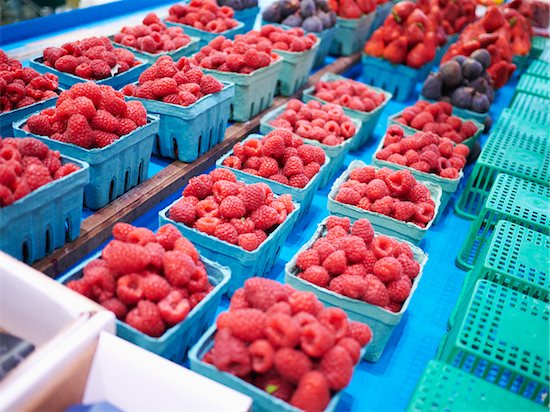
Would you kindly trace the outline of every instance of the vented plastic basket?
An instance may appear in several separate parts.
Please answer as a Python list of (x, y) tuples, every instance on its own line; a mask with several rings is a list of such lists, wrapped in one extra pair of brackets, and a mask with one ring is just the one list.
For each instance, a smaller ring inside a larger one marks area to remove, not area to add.
[(524, 55), (513, 55), (512, 59), (512, 63), (516, 64), (516, 69), (514, 73), (515, 76), (518, 76), (522, 74), (528, 63), (529, 57), (528, 53)]
[[(369, 140), (378, 121), (385, 107), (389, 102), (393, 96), (393, 95), (385, 90), (376, 87), (366, 86), (378, 93), (383, 93), (386, 97), (384, 102), (379, 106), (370, 112), (365, 112), (359, 111), (345, 107), (342, 107), (346, 115), (353, 119), (361, 120), (361, 130), (356, 140), (354, 140), (351, 146), (351, 150), (355, 150), (361, 147)], [(323, 103), (331, 103), (314, 96), (315, 90), (314, 86), (307, 89), (303, 92), (302, 98), (304, 102), (308, 102), (310, 100), (317, 100)], [(350, 80), (346, 78), (332, 73), (326, 73), (321, 77), (321, 81), (326, 82), (332, 82), (340, 80)]]
[(549, 48), (550, 44), (550, 40), (546, 37), (538, 36), (534, 36), (531, 40), (531, 45), (530, 58), (538, 59), (545, 50)]
[(439, 216), (443, 213), (451, 197), (458, 187), (459, 183), (463, 176), (463, 170), (459, 171), (459, 176), (455, 179), (444, 178), (432, 173), (427, 173), (419, 171), (410, 167), (401, 165), (384, 160), (380, 160), (376, 158), (376, 154), (383, 148), (384, 143), (384, 139), (381, 139), (379, 146), (372, 156), (372, 165), (380, 167), (387, 167), (393, 170), (408, 169), (416, 179), (425, 182), (429, 182), (434, 184), (440, 186), (442, 190), (441, 201), (439, 208)]
[(57, 100), (57, 96), (44, 100), (40, 101), (28, 106), (6, 112), (0, 113), (0, 136), (5, 137), (10, 137), (14, 135), (14, 131), (12, 125), (13, 123), (25, 118), (36, 111), (40, 111), (48, 107), (54, 106)]
[(330, 49), (330, 54), (337, 56), (348, 56), (360, 51), (364, 46), (366, 39), (375, 16), (375, 12), (372, 12), (367, 15), (363, 15), (361, 18), (355, 19), (348, 19), (336, 16), (335, 34)]
[(498, 121), (493, 128), (493, 133), (499, 132), (504, 133), (507, 126), (511, 123), (523, 133), (534, 135), (545, 138), (550, 138), (550, 112), (544, 112), (534, 109), (527, 110), (521, 109), (515, 106), (517, 108), (507, 108), (502, 111)]
[(155, 139), (152, 153), (164, 157), (179, 160), (183, 162), (192, 162), (223, 140), (229, 117), (231, 103), (234, 96), (234, 85), (230, 83), (223, 83), (224, 87), (220, 92), (204, 96), (193, 104), (185, 107), (154, 100), (141, 99), (130, 96), (129, 100), (138, 100), (142, 102), (148, 113), (158, 115), (160, 119), (158, 131), (155, 135)]
[(382, 214), (362, 209), (356, 206), (342, 203), (336, 200), (336, 197), (342, 184), (348, 180), (350, 174), (354, 169), (367, 166), (367, 164), (358, 160), (353, 160), (346, 171), (335, 181), (328, 196), (328, 209), (330, 213), (334, 215), (348, 217), (354, 221), (358, 219), (365, 218), (369, 220), (373, 226), (375, 230), (383, 234), (399, 238), (415, 244), (419, 244), (436, 219), (438, 213), (442, 191), (440, 186), (429, 182), (417, 181), (423, 184), (429, 189), (431, 197), (435, 204), (434, 217), (424, 228), (410, 222), (404, 222)]
[(45, 136), (34, 135), (22, 129), (28, 118), (14, 124), (14, 129), (16, 136), (21, 137), (29, 136), (34, 137), (44, 142), (53, 150), (57, 150), (62, 154), (84, 161), (90, 165), (90, 179), (84, 190), (84, 205), (93, 210), (100, 209), (138, 184), (147, 179), (148, 168), (155, 134), (158, 132), (159, 122), (158, 117), (149, 115), (147, 124), (120, 138), (107, 147), (89, 150), (69, 143), (57, 141)]
[(89, 164), (65, 156), (61, 157), (62, 164), (71, 163), (78, 165), (80, 169), (62, 178), (51, 182), (33, 191), (29, 194), (8, 206), (0, 208), (0, 250), (11, 255), (17, 259), (29, 264), (50, 254), (56, 249), (73, 240), (79, 236), (82, 217), (82, 211), (84, 188), (89, 180)]
[(116, 89), (118, 89), (128, 84), (136, 81), (141, 73), (147, 68), (148, 64), (146, 61), (136, 57), (136, 60), (140, 61), (140, 64), (131, 68), (123, 73), (113, 75), (107, 78), (99, 80), (90, 80), (82, 78), (70, 73), (62, 72), (52, 67), (46, 66), (43, 62), (43, 57), (39, 56), (29, 60), (29, 65), (34, 69), (40, 73), (52, 73), (58, 76), (59, 84), (62, 88), (69, 88), (75, 84), (88, 81), (92, 81), (100, 85), (108, 85)]
[[(211, 350), (214, 344), (214, 336), (216, 332), (216, 327), (212, 326), (205, 333), (196, 344), (189, 352), (190, 368), (195, 372), (244, 394), (252, 398), (253, 402), (252, 410), (255, 412), (297, 412), (301, 411), (288, 403), (262, 390), (248, 382), (229, 373), (220, 371), (213, 365), (203, 361), (204, 356)], [(330, 412), (335, 411), (341, 396), (339, 392), (332, 396), (330, 403), (323, 412)]]
[(545, 408), (484, 380), (478, 378), (468, 373), (439, 361), (430, 361), (424, 371), (412, 396), (406, 411), (411, 412), (469, 411), (507, 411), (514, 412), (523, 411), (544, 412)]
[(215, 237), (171, 220), (169, 214), (172, 204), (159, 212), (159, 225), (170, 223), (176, 226), (181, 233), (197, 247), (202, 256), (215, 261), (231, 269), (231, 278), (228, 288), (228, 294), (232, 295), (238, 288), (242, 287), (247, 279), (257, 276), (265, 276), (269, 270), (273, 267), (286, 240), (296, 223), (300, 206), (295, 203), (295, 210), (289, 214), (283, 223), (278, 226), (258, 248), (252, 251), (247, 251), (235, 245), (222, 241)]
[(498, 221), (505, 220), (522, 225), (538, 232), (548, 234), (550, 227), (550, 188), (546, 185), (542, 185), (504, 174), (498, 174), (486, 201), (477, 218), (472, 223), (466, 238), (458, 254), (456, 263), (458, 267), (467, 270), (473, 269), (474, 265), (479, 261), (480, 256)]
[(149, 64), (153, 64), (159, 57), (166, 56), (170, 56), (175, 61), (179, 60), (182, 57), (191, 55), (198, 51), (200, 39), (197, 37), (191, 37), (190, 42), (186, 45), (179, 48), (175, 50), (169, 51), (160, 51), (157, 53), (151, 53), (144, 51), (142, 51), (130, 46), (126, 46), (119, 43), (114, 42), (114, 36), (108, 36), (114, 46), (121, 48), (124, 48), (130, 51), (137, 57)]
[(499, 221), (496, 227), (486, 251), (472, 271), (467, 273), (459, 298), (451, 316), (449, 324), (453, 323), (457, 313), (465, 309), (477, 281), (483, 279), (496, 283), (547, 303), (549, 302), (550, 275), (550, 240), (548, 236), (508, 221)]
[[(214, 287), (189, 313), (183, 321), (166, 330), (164, 334), (158, 338), (152, 337), (141, 332), (121, 320), (116, 320), (116, 332), (118, 336), (145, 349), (177, 363), (182, 363), (187, 357), (187, 352), (197, 341), (214, 320), (221, 298), (227, 289), (231, 274), (229, 269), (217, 263), (201, 257), (206, 269), (210, 283)], [(101, 251), (57, 280), (64, 284), (72, 280), (80, 279), (83, 275), (82, 271), (88, 262), (101, 257)]]
[(548, 304), (505, 287), (485, 280), (478, 281), (466, 312), (443, 340), (438, 351), (438, 358), (455, 367), (532, 401), (548, 406), (549, 361), (548, 348), (549, 309)]
[[(428, 255), (419, 248), (407, 242), (413, 252), (415, 260), (420, 264), (420, 271), (413, 283), (411, 291), (400, 312), (396, 313), (388, 311), (378, 306), (360, 300), (347, 297), (316, 285), (298, 277), (299, 270), (296, 265), (296, 258), (302, 252), (311, 248), (315, 241), (326, 234), (326, 218), (319, 225), (314, 235), (296, 254), (285, 266), (285, 282), (298, 290), (313, 292), (325, 306), (342, 308), (352, 320), (368, 324), (373, 331), (373, 339), (367, 347), (363, 358), (371, 363), (379, 360), (394, 329), (400, 322), (408, 306), (421, 279), (424, 266), (428, 259)], [(401, 238), (396, 240), (404, 242)]]
[[(322, 148), (330, 159), (330, 163), (326, 167), (322, 177), (321, 182), (319, 187), (322, 188), (332, 181), (341, 168), (344, 162), (346, 154), (348, 153), (354, 140), (360, 135), (361, 122), (356, 119), (352, 119), (356, 126), (356, 135), (346, 140), (340, 144), (335, 146), (329, 146), (312, 139), (304, 139), (306, 143)], [(282, 107), (275, 109), (262, 117), (260, 125), (260, 133), (267, 134), (276, 129), (276, 128), (269, 123), (274, 120), (286, 110), (287, 104), (282, 106)], [(295, 136), (300, 137), (296, 133)]]
[(516, 88), (516, 93), (522, 92), (535, 95), (543, 98), (550, 101), (550, 79), (534, 76), (527, 74), (525, 74), (520, 77), (520, 79)]
[(423, 81), (428, 74), (433, 62), (428, 63), (423, 67), (416, 69), (403, 65), (395, 65), (381, 58), (370, 56), (362, 53), (363, 73), (363, 81), (368, 84), (379, 87), (392, 93), (395, 100), (401, 102), (407, 100), (413, 93), (417, 83)]
[(247, 31), (243, 22), (238, 22), (238, 25), (233, 28), (227, 30), (219, 33), (215, 33), (200, 29), (195, 28), (195, 27), (179, 23), (164, 20), (164, 23), (168, 26), (174, 26), (181, 27), (187, 35), (194, 37), (198, 37), (200, 39), (199, 44), (199, 48), (206, 46), (210, 41), (219, 36), (223, 36), (228, 39), (232, 39), (238, 34), (243, 34)]
[[(248, 184), (259, 183), (264, 183), (268, 185), (276, 195), (288, 194), (292, 194), (292, 200), (300, 204), (300, 210), (297, 217), (298, 220), (308, 211), (310, 206), (324, 176), (327, 172), (326, 171), (330, 166), (330, 158), (326, 155), (325, 162), (321, 167), (319, 171), (308, 183), (304, 188), (298, 188), (287, 185), (259, 176), (257, 176), (232, 168), (223, 165), (224, 160), (233, 154), (231, 150), (216, 161), (216, 167), (229, 169), (241, 180)], [(252, 139), (261, 139), (262, 135), (252, 134), (242, 141), (245, 142)]]
[(545, 79), (550, 79), (550, 62), (546, 62), (541, 60), (534, 60), (529, 66), (526, 71), (526, 74), (533, 75), (531, 76), (541, 77)]
[(286, 96), (290, 96), (295, 93), (306, 83), (313, 65), (315, 56), (320, 43), (320, 39), (317, 39), (316, 43), (308, 50), (301, 52), (293, 52), (274, 49), (275, 52), (280, 55), (283, 59), (282, 65), (278, 75), (278, 83), (277, 90), (279, 95)]
[(241, 10), (234, 10), (234, 19), (238, 21), (243, 23), (243, 33), (246, 33), (254, 29), (255, 23), (258, 15), (260, 11), (260, 7), (252, 7)]
[(282, 66), (282, 57), (268, 65), (249, 74), (234, 73), (208, 69), (202, 69), (205, 73), (213, 75), (220, 81), (233, 83), (235, 86), (235, 92), (233, 101), (230, 107), (230, 119), (239, 122), (244, 122), (248, 120), (272, 105), (274, 96), (276, 91), (278, 76)]
[(529, 111), (534, 110), (540, 112), (547, 113), (550, 109), (550, 100), (542, 97), (527, 93), (521, 92), (516, 92), (509, 107), (513, 110), (523, 114), (524, 115), (529, 113)]

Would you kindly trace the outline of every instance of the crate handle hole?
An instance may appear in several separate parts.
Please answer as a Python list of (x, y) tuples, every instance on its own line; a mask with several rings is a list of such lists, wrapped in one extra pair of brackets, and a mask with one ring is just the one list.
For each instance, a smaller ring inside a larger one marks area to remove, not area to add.
[(68, 243), (71, 239), (71, 226), (72, 226), (70, 217), (67, 217), (65, 220), (64, 224), (65, 232), (65, 238)]
[(127, 191), (129, 190), (130, 186), (130, 171), (128, 170), (126, 170), (125, 175), (124, 186), (124, 190)]
[(177, 160), (178, 156), (178, 144), (176, 138), (173, 138), (172, 143), (173, 148), (174, 152), (174, 156)]
[(53, 245), (52, 232), (51, 227), (48, 226), (46, 230), (45, 237), (45, 251), (46, 255), (49, 255), (53, 250)]
[(28, 263), (30, 263), (30, 246), (28, 241), (26, 240), (25, 240), (22, 245), (22, 258), (23, 262)]
[(110, 184), (109, 195), (109, 201), (113, 201), (115, 198), (115, 179), (112, 179)]

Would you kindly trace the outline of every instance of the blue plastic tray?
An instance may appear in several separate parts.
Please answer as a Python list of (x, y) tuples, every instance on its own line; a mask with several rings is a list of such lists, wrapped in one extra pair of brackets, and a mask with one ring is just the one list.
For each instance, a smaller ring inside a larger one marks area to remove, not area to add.
[[(233, 154), (231, 150), (216, 161), (216, 166), (220, 168), (225, 168), (232, 171), (238, 178), (248, 184), (260, 183), (265, 183), (271, 188), (274, 193), (279, 195), (286, 194), (291, 194), (293, 201), (300, 204), (300, 210), (297, 219), (300, 219), (308, 210), (315, 194), (318, 189), (323, 178), (330, 166), (331, 159), (326, 155), (325, 162), (321, 167), (317, 175), (312, 178), (304, 188), (298, 188), (287, 185), (259, 176), (257, 176), (232, 168), (223, 165), (223, 161)], [(264, 136), (257, 134), (250, 134), (243, 142), (253, 139), (260, 139)]]
[(330, 54), (337, 56), (348, 56), (360, 51), (364, 46), (371, 25), (375, 17), (375, 12), (372, 12), (367, 15), (363, 15), (360, 19), (348, 19), (340, 17), (336, 17), (335, 33), (332, 43), (331, 42)]
[[(163, 335), (157, 338), (144, 334), (126, 323), (117, 319), (116, 324), (116, 332), (118, 336), (145, 349), (177, 363), (183, 362), (187, 357), (187, 352), (214, 320), (217, 308), (220, 303), (222, 295), (226, 292), (229, 281), (231, 277), (231, 273), (229, 269), (207, 259), (200, 257), (207, 271), (209, 281), (214, 287), (203, 300), (189, 312), (188, 316), (181, 322), (168, 329)], [(82, 277), (82, 271), (88, 262), (101, 257), (101, 251), (57, 280), (64, 284)]]
[(160, 101), (130, 97), (129, 100), (138, 100), (142, 102), (148, 113), (158, 115), (160, 119), (158, 131), (155, 135), (155, 141), (153, 147), (153, 154), (173, 159), (177, 159), (183, 162), (192, 162), (223, 140), (227, 126), (230, 110), (230, 105), (234, 95), (234, 84), (224, 83), (224, 88), (220, 92), (204, 96), (192, 105), (186, 107), (167, 103)]
[(281, 69), (278, 76), (278, 80), (277, 93), (283, 96), (290, 96), (292, 95), (307, 82), (310, 72), (313, 66), (315, 56), (321, 40), (317, 39), (316, 43), (308, 50), (299, 53), (275, 49), (273, 50), (283, 58)]
[(42, 55), (29, 60), (29, 65), (34, 69), (40, 73), (52, 73), (58, 76), (60, 86), (67, 89), (75, 84), (88, 81), (92, 81), (101, 85), (108, 85), (116, 89), (118, 89), (128, 84), (136, 81), (140, 75), (148, 66), (147, 61), (137, 58), (135, 59), (141, 62), (141, 64), (131, 68), (125, 72), (111, 76), (111, 77), (99, 80), (90, 80), (79, 77), (73, 74), (62, 72), (52, 67), (47, 66), (42, 62), (43, 60)]
[(257, 276), (265, 276), (274, 265), (283, 245), (296, 223), (300, 206), (295, 203), (295, 210), (289, 214), (284, 222), (276, 228), (260, 246), (253, 251), (247, 251), (235, 245), (228, 243), (170, 219), (169, 210), (174, 203), (159, 212), (159, 225), (170, 223), (176, 226), (180, 232), (194, 244), (202, 255), (219, 263), (231, 269), (231, 278), (228, 288), (228, 294), (232, 295), (238, 288), (242, 287), (247, 279)]
[[(326, 218), (318, 226), (317, 230), (311, 239), (296, 252), (295, 256), (285, 265), (285, 283), (289, 284), (298, 290), (313, 292), (325, 306), (342, 308), (352, 320), (368, 324), (373, 331), (373, 340), (367, 347), (363, 359), (374, 363), (380, 358), (389, 339), (405, 313), (422, 277), (423, 269), (428, 259), (427, 254), (417, 247), (407, 242), (413, 252), (415, 260), (420, 264), (420, 271), (413, 283), (410, 295), (404, 303), (400, 312), (394, 313), (360, 300), (350, 298), (313, 284), (297, 276), (299, 270), (296, 266), (296, 258), (302, 252), (311, 248), (315, 241), (326, 233)], [(400, 238), (396, 240), (403, 242)]]
[(244, 27), (243, 28), (243, 33), (246, 33), (254, 29), (256, 19), (260, 11), (260, 7), (253, 7), (240, 10), (234, 10), (234, 19), (238, 21), (243, 23)]
[(8, 206), (0, 208), (0, 249), (16, 258), (29, 264), (50, 254), (54, 250), (77, 238), (80, 232), (80, 226), (82, 218), (82, 209), (84, 189), (89, 180), (89, 164), (65, 156), (61, 156), (62, 163), (76, 163), (80, 169), (58, 180), (48, 183)]
[(178, 49), (170, 51), (160, 51), (157, 53), (151, 53), (144, 51), (142, 51), (130, 46), (126, 46), (119, 43), (114, 42), (114, 36), (108, 36), (114, 46), (121, 48), (124, 48), (130, 51), (138, 58), (148, 63), (149, 64), (153, 64), (159, 57), (164, 56), (170, 56), (175, 61), (179, 60), (182, 57), (191, 55), (198, 51), (200, 39), (197, 37), (191, 37), (190, 42), (186, 45)]
[(192, 26), (179, 23), (167, 21), (165, 19), (164, 23), (168, 26), (174, 26), (181, 27), (184, 31), (187, 34), (194, 37), (198, 37), (200, 40), (199, 44), (199, 48), (206, 46), (210, 41), (219, 36), (223, 36), (228, 39), (232, 39), (238, 34), (243, 34), (247, 31), (245, 27), (244, 23), (240, 22), (234, 28), (218, 33), (214, 33), (192, 27)]
[[(369, 88), (379, 93), (382, 92), (386, 97), (385, 101), (379, 106), (371, 112), (363, 112), (341, 106), (348, 117), (361, 121), (361, 129), (357, 140), (354, 140), (351, 146), (351, 150), (357, 150), (368, 142), (369, 138), (371, 137), (384, 108), (394, 96), (390, 93), (380, 88), (369, 86)], [(314, 96), (315, 87), (313, 86), (303, 91), (302, 100), (306, 102), (312, 100), (316, 100), (325, 103), (331, 103)], [(321, 81), (330, 82), (340, 80), (346, 80), (346, 78), (332, 73), (327, 73), (321, 77)]]
[(14, 124), (15, 136), (22, 137), (28, 136), (37, 138), (47, 144), (52, 150), (56, 150), (65, 155), (87, 162), (90, 166), (90, 180), (84, 191), (84, 205), (93, 210), (98, 210), (146, 179), (149, 165), (154, 136), (158, 132), (159, 124), (158, 116), (149, 116), (147, 124), (120, 138), (107, 147), (88, 150), (75, 145), (54, 140), (48, 137), (32, 134), (22, 129), (28, 118), (22, 120)]
[(0, 113), (0, 136), (5, 137), (10, 137), (14, 135), (14, 131), (12, 125), (15, 122), (27, 117), (31, 114), (37, 111), (40, 111), (48, 107), (54, 106), (57, 100), (57, 97), (53, 97), (48, 99), (40, 101), (28, 106), (6, 112)]

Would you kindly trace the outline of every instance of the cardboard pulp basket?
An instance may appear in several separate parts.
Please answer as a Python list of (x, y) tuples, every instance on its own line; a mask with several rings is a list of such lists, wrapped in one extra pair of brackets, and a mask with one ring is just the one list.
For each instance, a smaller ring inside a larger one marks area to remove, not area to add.
[(89, 164), (90, 179), (84, 190), (84, 205), (93, 210), (100, 209), (146, 179), (147, 177), (154, 136), (158, 132), (159, 121), (157, 116), (148, 115), (148, 120), (147, 124), (118, 139), (108, 146), (94, 149), (87, 149), (68, 143), (57, 141), (45, 136), (39, 136), (23, 130), (28, 118), (15, 123), (14, 130), (17, 137), (33, 137), (42, 141), (53, 150), (58, 150), (61, 154), (66, 155), (85, 162)]
[[(14, 135), (13, 124), (14, 123), (22, 119), (27, 117), (34, 112), (42, 110), (55, 105), (57, 101), (57, 96), (56, 96), (35, 103), (30, 105), (9, 111), (0, 113), (0, 137), (10, 137)], [(60, 89), (56, 91), (60, 94)]]
[(406, 169), (410, 171), (416, 179), (425, 182), (429, 182), (440, 186), (442, 190), (441, 201), (439, 208), (439, 213), (438, 218), (442, 215), (452, 195), (458, 188), (459, 183), (463, 176), (463, 171), (459, 170), (459, 176), (455, 179), (444, 178), (432, 173), (422, 172), (407, 166), (400, 165), (395, 163), (384, 160), (380, 160), (376, 158), (376, 154), (383, 148), (384, 143), (384, 139), (381, 139), (379, 146), (372, 156), (372, 165), (380, 167), (386, 167), (395, 170)]
[(243, 33), (246, 33), (254, 29), (256, 19), (260, 11), (260, 7), (252, 7), (241, 10), (234, 10), (234, 19), (238, 21), (243, 23)]
[[(241, 180), (248, 184), (263, 183), (267, 184), (275, 194), (280, 195), (287, 194), (291, 194), (293, 202), (300, 203), (300, 210), (297, 218), (298, 220), (307, 213), (312, 202), (316, 192), (319, 188), (326, 171), (330, 166), (331, 159), (325, 155), (325, 162), (321, 167), (319, 171), (308, 183), (304, 188), (300, 188), (294, 187), (259, 176), (254, 175), (223, 165), (223, 161), (228, 157), (232, 155), (232, 150), (221, 157), (216, 162), (216, 167), (223, 168), (230, 170)], [(243, 143), (252, 139), (261, 139), (262, 135), (252, 134), (242, 141)]]
[(215, 38), (219, 36), (223, 36), (228, 39), (232, 39), (238, 34), (242, 34), (246, 33), (246, 29), (244, 23), (238, 22), (237, 26), (219, 33), (210, 32), (205, 30), (199, 29), (189, 25), (164, 20), (164, 23), (168, 26), (172, 26), (181, 27), (185, 33), (193, 37), (197, 37), (200, 39), (199, 44), (199, 49), (207, 45), (211, 41)]
[(430, 222), (424, 228), (410, 222), (405, 222), (383, 214), (365, 210), (355, 206), (342, 203), (336, 200), (336, 197), (342, 184), (347, 181), (351, 172), (358, 167), (369, 166), (362, 161), (354, 160), (347, 169), (334, 183), (328, 197), (328, 209), (330, 213), (339, 216), (348, 217), (353, 221), (363, 218), (367, 218), (377, 232), (405, 240), (416, 245), (419, 244), (436, 219), (439, 209), (442, 191), (440, 186), (430, 182), (417, 180), (417, 182), (426, 186), (430, 192), (430, 196), (435, 203), (434, 216)]
[(360, 51), (364, 46), (371, 25), (375, 17), (375, 11), (361, 17), (362, 18), (354, 19), (349, 19), (336, 16), (335, 34), (330, 49), (330, 54), (337, 56), (348, 56)]
[(201, 69), (206, 73), (212, 75), (222, 82), (229, 82), (235, 84), (235, 93), (233, 101), (230, 107), (230, 119), (237, 122), (244, 122), (248, 120), (272, 105), (277, 86), (278, 76), (282, 66), (283, 59), (279, 57), (268, 66), (256, 70), (249, 74), (226, 72), (210, 69)]
[(155, 136), (152, 153), (164, 157), (178, 160), (189, 163), (194, 161), (223, 140), (229, 117), (231, 103), (234, 96), (234, 84), (223, 82), (223, 88), (220, 92), (204, 96), (190, 106), (181, 106), (159, 101), (132, 97), (128, 97), (129, 100), (139, 100), (144, 106), (148, 113), (158, 115), (160, 120), (158, 131)]
[(133, 47), (123, 45), (114, 41), (114, 36), (108, 36), (112, 44), (117, 47), (126, 49), (132, 52), (135, 56), (149, 64), (154, 64), (156, 60), (160, 57), (165, 56), (170, 56), (175, 61), (176, 61), (185, 56), (189, 56), (194, 53), (198, 51), (200, 39), (197, 37), (190, 37), (190, 42), (187, 44), (177, 49), (170, 51), (159, 51), (156, 53), (150, 53), (145, 51), (139, 50)]
[[(455, 109), (453, 105), (453, 111), (452, 116), (459, 117), (462, 122), (469, 121), (473, 122), (477, 129), (474, 135), (463, 141), (461, 143), (467, 146), (471, 151), (475, 144), (478, 140), (484, 129), (484, 125), (473, 119), (462, 118), (454, 113)], [(413, 127), (405, 125), (394, 120), (401, 117), (402, 111), (399, 112), (388, 117), (388, 126), (392, 125), (396, 125), (400, 127), (405, 131), (405, 135), (412, 135), (418, 132), (421, 132), (421, 130), (415, 129)]]
[(286, 240), (296, 223), (300, 206), (294, 203), (295, 210), (288, 215), (284, 222), (275, 228), (258, 248), (252, 251), (247, 251), (236, 245), (231, 244), (170, 219), (169, 210), (176, 201), (159, 212), (159, 224), (161, 225), (169, 223), (175, 225), (181, 233), (195, 245), (202, 256), (215, 261), (222, 265), (229, 267), (231, 271), (231, 277), (228, 287), (228, 295), (231, 296), (238, 288), (242, 287), (247, 279), (257, 276), (265, 276), (269, 270), (273, 267)]
[(278, 76), (278, 84), (277, 89), (279, 94), (283, 96), (291, 96), (306, 83), (313, 65), (315, 56), (320, 43), (320, 41), (317, 37), (315, 44), (308, 50), (301, 52), (294, 52), (275, 49), (273, 50), (283, 58), (282, 66)]
[[(361, 130), (357, 137), (357, 140), (354, 140), (349, 150), (355, 150), (360, 148), (369, 140), (385, 106), (388, 104), (393, 95), (385, 90), (371, 86), (367, 86), (368, 88), (373, 90), (378, 93), (383, 93), (385, 96), (385, 101), (376, 108), (370, 112), (364, 112), (352, 109), (342, 106), (345, 114), (353, 119), (359, 120), (361, 123)], [(310, 100), (316, 100), (325, 103), (332, 103), (318, 98), (314, 96), (315, 90), (315, 86), (313, 86), (305, 90), (304, 90), (302, 99), (306, 102)], [(332, 73), (326, 73), (321, 77), (321, 81), (328, 82), (343, 80), (350, 80), (346, 78)]]
[[(285, 266), (285, 282), (298, 290), (313, 292), (325, 306), (342, 308), (351, 320), (368, 324), (373, 333), (373, 339), (366, 348), (363, 358), (371, 363), (379, 360), (394, 329), (400, 322), (417, 288), (422, 276), (424, 267), (428, 259), (428, 255), (419, 248), (407, 242), (413, 252), (415, 260), (420, 264), (420, 270), (418, 275), (414, 280), (409, 296), (404, 302), (400, 312), (394, 313), (386, 310), (381, 307), (360, 300), (347, 297), (313, 284), (298, 277), (299, 270), (296, 265), (296, 258), (302, 252), (311, 248), (315, 241), (326, 233), (326, 218), (318, 225), (318, 229), (313, 236), (296, 254)], [(400, 239), (395, 239), (400, 242), (405, 242)]]
[[(338, 145), (334, 146), (326, 145), (312, 139), (303, 139), (305, 143), (320, 147), (324, 150), (326, 154), (330, 159), (330, 164), (326, 166), (325, 171), (321, 180), (319, 187), (323, 188), (334, 179), (344, 162), (346, 154), (350, 151), (353, 142), (360, 134), (361, 122), (356, 119), (351, 119), (356, 127), (356, 134)], [(276, 119), (287, 109), (287, 103), (281, 107), (273, 110), (262, 117), (260, 124), (260, 132), (266, 134), (277, 129), (269, 123)], [(293, 133), (295, 137), (304, 138), (298, 135)]]
[[(201, 257), (207, 271), (209, 281), (214, 287), (203, 300), (202, 300), (192, 309), (184, 320), (166, 330), (164, 334), (158, 338), (147, 335), (143, 333), (124, 322), (117, 319), (116, 326), (118, 336), (147, 350), (177, 363), (182, 363), (187, 357), (187, 352), (214, 320), (216, 312), (221, 300), (227, 289), (231, 274), (229, 269), (205, 258)], [(101, 252), (99, 252), (57, 280), (64, 284), (72, 280), (80, 279), (83, 275), (82, 271), (89, 262), (101, 258)]]
[(135, 59), (141, 63), (120, 74), (113, 74), (107, 78), (98, 80), (90, 79), (85, 79), (70, 73), (66, 73), (44, 64), (42, 55), (29, 60), (30, 67), (41, 73), (52, 73), (58, 76), (59, 80), (59, 85), (63, 88), (69, 88), (75, 84), (84, 82), (91, 81), (99, 85), (107, 85), (117, 89), (121, 88), (127, 84), (135, 82), (143, 71), (148, 67), (148, 62), (136, 57)]
[(61, 156), (62, 164), (71, 163), (78, 165), (80, 169), (62, 178), (51, 182), (37, 189), (10, 205), (0, 208), (0, 249), (18, 259), (27, 263), (31, 263), (52, 253), (56, 249), (73, 240), (79, 236), (82, 217), (82, 212), (84, 189), (89, 180), (89, 164), (68, 157)]

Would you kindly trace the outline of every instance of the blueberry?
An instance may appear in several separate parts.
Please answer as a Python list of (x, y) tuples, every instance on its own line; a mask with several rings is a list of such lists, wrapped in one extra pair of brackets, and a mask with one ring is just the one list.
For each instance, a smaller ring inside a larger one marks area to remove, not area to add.
[(312, 16), (307, 18), (303, 21), (302, 26), (303, 30), (309, 32), (321, 32), (323, 29), (323, 23), (320, 18), (316, 16)]

